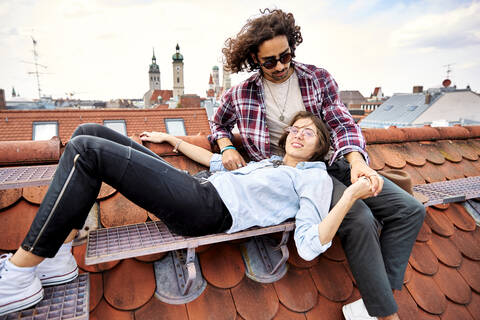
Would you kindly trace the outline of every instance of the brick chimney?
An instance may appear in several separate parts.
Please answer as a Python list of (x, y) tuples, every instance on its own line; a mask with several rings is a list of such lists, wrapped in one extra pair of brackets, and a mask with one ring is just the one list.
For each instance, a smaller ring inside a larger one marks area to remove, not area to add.
[(430, 93), (426, 93), (425, 98), (425, 104), (429, 105), (431, 101), (431, 97), (432, 97)]
[(423, 86), (413, 86), (413, 93), (422, 93), (423, 91)]
[(4, 89), (0, 89), (0, 110), (2, 109), (6, 109), (6, 105), (5, 98)]

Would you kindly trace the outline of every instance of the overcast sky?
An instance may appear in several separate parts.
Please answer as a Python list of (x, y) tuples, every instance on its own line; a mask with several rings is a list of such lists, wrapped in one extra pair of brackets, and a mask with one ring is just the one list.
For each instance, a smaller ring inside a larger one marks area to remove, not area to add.
[[(480, 1), (441, 0), (385, 1), (379, 0), (347, 1), (272, 1), (248, 0), (239, 1), (137, 0), (50, 0), (0, 0), (0, 88), (5, 89), (8, 101), (13, 86), (24, 97), (37, 98), (36, 79), (27, 73), (34, 70), (34, 66), (25, 62), (33, 62), (31, 35), (38, 41), (39, 63), (47, 66), (40, 78), (42, 92), (55, 98), (64, 97), (66, 93), (75, 93), (74, 97), (107, 99), (122, 98), (141, 98), (148, 89), (148, 69), (154, 47), (161, 74), (162, 89), (172, 89), (172, 55), (178, 42), (184, 58), (185, 93), (195, 93), (205, 97), (212, 65), (221, 65), (221, 50), (225, 40), (239, 31), (248, 18), (258, 14), (258, 8), (275, 7), (292, 12), (301, 28), (304, 41), (297, 49), (296, 60), (324, 67), (334, 76), (342, 90), (358, 90), (368, 97), (376, 86), (381, 86), (386, 94), (391, 95), (396, 92), (411, 92), (413, 85), (422, 85), (426, 88), (439, 86), (446, 75), (446, 64), (452, 64), (451, 80), (460, 88), (470, 85), (473, 90), (480, 91)], [(245, 78), (244, 74), (232, 76), (233, 84)]]

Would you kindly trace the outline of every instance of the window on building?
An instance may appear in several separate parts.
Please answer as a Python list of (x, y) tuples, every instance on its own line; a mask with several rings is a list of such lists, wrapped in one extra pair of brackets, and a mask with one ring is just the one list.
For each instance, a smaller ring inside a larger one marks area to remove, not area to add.
[(103, 125), (120, 133), (124, 135), (127, 135), (126, 129), (126, 125), (125, 120), (104, 120), (103, 123)]
[(412, 111), (416, 110), (418, 106), (409, 106), (408, 109), (408, 111)]
[(177, 77), (177, 83), (179, 83), (179, 77)]
[(183, 119), (165, 119), (165, 123), (167, 132), (168, 133), (175, 136), (186, 136), (186, 132), (185, 128), (184, 121)]
[(34, 122), (33, 125), (33, 135), (32, 139), (35, 141), (40, 140), (48, 140), (52, 138), (54, 136), (58, 136), (58, 123), (55, 121), (50, 121), (48, 122)]

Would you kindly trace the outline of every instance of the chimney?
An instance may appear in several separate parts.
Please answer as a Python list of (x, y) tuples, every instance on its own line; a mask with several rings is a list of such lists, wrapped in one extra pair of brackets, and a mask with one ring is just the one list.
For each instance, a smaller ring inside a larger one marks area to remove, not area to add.
[(431, 94), (429, 93), (428, 92), (425, 96), (425, 104), (428, 105), (430, 104), (431, 100)]
[(4, 89), (0, 89), (0, 110), (2, 109), (6, 109), (6, 105), (5, 98)]
[(413, 89), (413, 93), (422, 93), (423, 91), (423, 86), (414, 86)]

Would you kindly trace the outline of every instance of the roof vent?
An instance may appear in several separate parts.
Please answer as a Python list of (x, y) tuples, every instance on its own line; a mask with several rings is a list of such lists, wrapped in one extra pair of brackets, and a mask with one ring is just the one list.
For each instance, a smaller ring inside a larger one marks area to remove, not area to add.
[(422, 93), (423, 91), (423, 86), (414, 86), (413, 89), (413, 93)]
[(409, 106), (408, 109), (408, 111), (412, 111), (416, 110), (418, 106)]
[(393, 107), (393, 105), (386, 105), (383, 109), (385, 110), (383, 111), (388, 111), (392, 109)]

